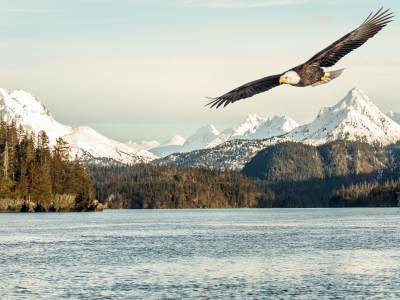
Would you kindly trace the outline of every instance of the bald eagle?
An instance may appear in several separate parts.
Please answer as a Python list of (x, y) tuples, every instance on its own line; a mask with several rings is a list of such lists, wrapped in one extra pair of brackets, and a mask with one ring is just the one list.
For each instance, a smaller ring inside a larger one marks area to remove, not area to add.
[(211, 99), (207, 105), (211, 105), (210, 108), (215, 106), (217, 108), (224, 104), (224, 107), (231, 103), (238, 101), (269, 90), (282, 84), (287, 84), (298, 87), (317, 86), (327, 83), (340, 76), (344, 69), (333, 71), (326, 71), (321, 68), (331, 67), (335, 65), (341, 58), (362, 45), (376, 34), (391, 21), (392, 13), (387, 13), (389, 9), (381, 13), (382, 7), (378, 12), (371, 17), (372, 12), (367, 18), (358, 28), (344, 36), (332, 44), (315, 55), (306, 62), (283, 73), (262, 78), (245, 84), (219, 97)]

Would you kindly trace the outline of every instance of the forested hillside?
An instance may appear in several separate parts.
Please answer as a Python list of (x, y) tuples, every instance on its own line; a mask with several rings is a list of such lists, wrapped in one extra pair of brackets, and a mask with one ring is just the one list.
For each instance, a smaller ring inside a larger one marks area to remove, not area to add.
[(96, 198), (108, 208), (218, 208), (241, 207), (328, 207), (332, 191), (362, 182), (372, 183), (399, 176), (398, 164), (400, 155), (399, 144), (387, 147), (373, 146), (362, 142), (335, 141), (317, 147), (295, 142), (285, 142), (271, 146), (259, 152), (245, 167), (242, 175), (236, 172), (202, 168), (146, 165), (103, 167), (91, 167), (89, 171), (93, 179), (96, 192)]
[(399, 177), (400, 148), (398, 144), (385, 147), (375, 146), (365, 143), (350, 141), (335, 141), (317, 147), (295, 142), (284, 142), (269, 147), (257, 153), (251, 161), (246, 164), (242, 171), (246, 175), (260, 180), (281, 199), (290, 199), (291, 205), (306, 207), (319, 207), (328, 206), (330, 197), (333, 191), (345, 186), (362, 182), (374, 182)]
[(157, 166), (141, 164), (132, 166), (96, 167), (91, 167), (89, 171), (95, 183), (96, 198), (108, 208), (200, 208), (259, 207), (263, 205), (270, 195), (265, 193), (263, 187), (257, 185), (255, 181), (244, 175), (231, 171), (224, 171), (199, 168), (176, 168), (172, 166)]
[(74, 211), (95, 210), (97, 205), (92, 184), (83, 166), (77, 162), (68, 161), (69, 151), (69, 146), (63, 139), (59, 138), (54, 148), (50, 148), (47, 134), (43, 130), (37, 134), (25, 132), (21, 127), (17, 128), (13, 121), (8, 124), (1, 120), (0, 129), (0, 211), (5, 212), (36, 211)]
[(380, 184), (362, 183), (350, 186), (346, 188), (344, 186), (339, 190), (334, 191), (331, 196), (329, 206), (332, 207), (387, 207), (400, 206), (400, 179), (396, 181), (389, 180)]

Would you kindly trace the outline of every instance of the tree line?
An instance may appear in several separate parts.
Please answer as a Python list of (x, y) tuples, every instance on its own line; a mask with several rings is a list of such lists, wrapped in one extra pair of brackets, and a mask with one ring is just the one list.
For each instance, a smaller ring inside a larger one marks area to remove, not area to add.
[[(58, 138), (54, 147), (50, 147), (48, 137), (43, 130), (37, 134), (25, 131), (22, 126), (17, 127), (15, 121), (6, 122), (1, 119), (0, 124), (0, 210), (6, 211), (11, 210), (16, 211), (20, 210), (52, 211), (61, 209), (62, 203), (55, 203), (67, 199), (73, 199), (73, 206), (68, 208), (75, 211), (86, 210), (94, 203), (94, 191), (92, 183), (85, 170), (85, 166), (76, 160), (71, 162), (69, 158), (70, 147), (64, 139)], [(12, 199), (20, 200), (18, 206)], [(13, 208), (11, 202), (19, 207)]]
[(156, 166), (149, 164), (140, 164), (131, 166), (113, 166), (109, 167), (97, 166), (90, 167), (89, 172), (93, 179), (96, 192), (96, 198), (108, 208), (232, 208), (263, 207), (268, 204), (272, 195), (271, 191), (265, 191), (263, 186), (259, 185), (252, 179), (242, 174), (232, 171), (210, 170), (212, 169), (166, 166)]
[(397, 166), (400, 162), (400, 143), (384, 147), (380, 145), (371, 145), (367, 143), (352, 141), (337, 140), (319, 146), (315, 146), (294, 142), (285, 142), (274, 145), (258, 152), (245, 166), (241, 172), (259, 181), (267, 188), (274, 192), (275, 198), (272, 206), (285, 207), (329, 207), (330, 197), (335, 190), (339, 190), (361, 182), (382, 182), (393, 177), (397, 178), (400, 174)]
[(387, 207), (400, 206), (400, 179), (396, 181), (392, 180), (388, 180), (382, 183), (361, 183), (347, 187), (342, 186), (340, 190), (336, 190), (331, 194), (329, 206), (332, 207)]
[[(399, 175), (400, 144), (383, 147), (358, 142), (342, 141), (331, 142), (317, 147), (292, 142), (276, 144), (261, 151), (247, 164), (241, 173), (214, 169), (166, 166), (160, 166), (149, 164), (141, 164), (130, 166), (87, 166), (76, 159), (70, 161), (70, 147), (64, 139), (58, 138), (54, 146), (50, 146), (49, 139), (44, 131), (37, 133), (26, 131), (14, 121), (7, 122), (0, 120), (0, 211), (72, 211), (93, 210), (97, 199), (108, 208), (235, 208), (258, 207), (316, 207), (337, 206), (398, 206), (399, 181), (383, 180)], [(372, 183), (378, 179), (382, 183)]]

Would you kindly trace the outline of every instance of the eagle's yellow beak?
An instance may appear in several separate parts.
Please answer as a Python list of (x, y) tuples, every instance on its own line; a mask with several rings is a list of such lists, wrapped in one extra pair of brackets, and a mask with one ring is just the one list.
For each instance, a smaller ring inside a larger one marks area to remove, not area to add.
[(279, 82), (281, 84), (286, 81), (286, 78), (282, 77), (280, 77)]

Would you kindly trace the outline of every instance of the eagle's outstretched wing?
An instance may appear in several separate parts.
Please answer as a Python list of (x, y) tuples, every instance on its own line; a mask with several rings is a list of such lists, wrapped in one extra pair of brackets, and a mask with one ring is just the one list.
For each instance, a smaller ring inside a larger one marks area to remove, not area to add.
[(243, 85), (219, 97), (215, 98), (208, 98), (211, 100), (206, 105), (211, 105), (210, 108), (216, 106), (216, 109), (224, 103), (224, 107), (231, 103), (235, 102), (242, 99), (252, 97), (252, 96), (266, 91), (280, 85), (279, 80), (282, 74), (277, 74), (279, 75), (274, 75), (250, 82)]
[(329, 46), (315, 55), (308, 61), (305, 64), (321, 67), (330, 67), (336, 64), (341, 58), (362, 45), (376, 34), (391, 21), (392, 15), (394, 13), (387, 13), (389, 9), (381, 13), (382, 7), (376, 14), (371, 17), (372, 12), (368, 17), (358, 28), (346, 35)]

